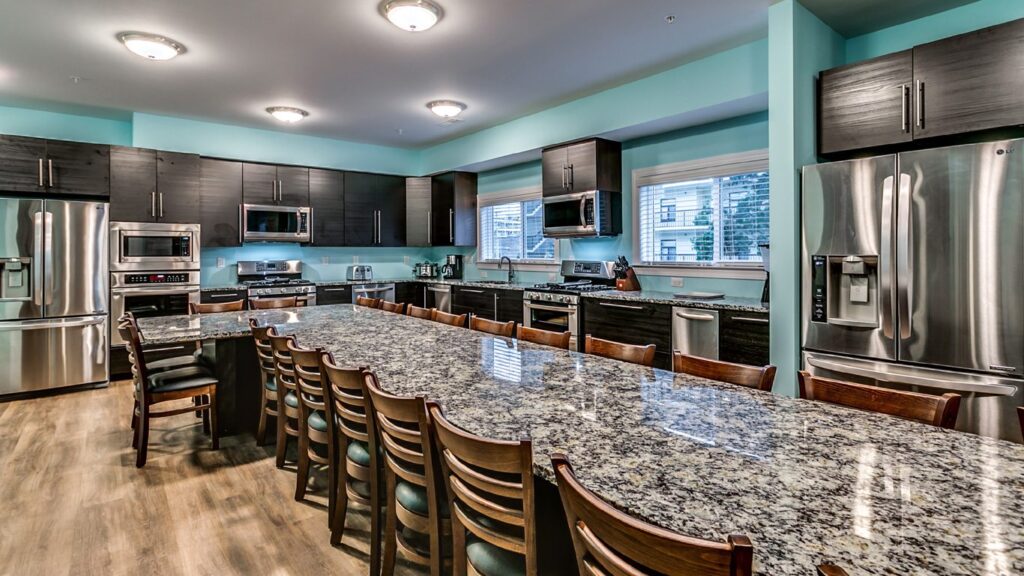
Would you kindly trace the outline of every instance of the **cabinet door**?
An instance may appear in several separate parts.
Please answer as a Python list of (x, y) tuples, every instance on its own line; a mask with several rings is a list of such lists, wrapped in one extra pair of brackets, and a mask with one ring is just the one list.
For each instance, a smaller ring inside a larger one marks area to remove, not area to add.
[(523, 305), (523, 292), (516, 290), (496, 290), (497, 298), (497, 304), (496, 319), (501, 322), (514, 321), (518, 324), (522, 323), (524, 318)]
[(1024, 19), (914, 47), (914, 66), (915, 93), (918, 100), (914, 118), (921, 123), (914, 128), (915, 138), (921, 138), (957, 134), (1024, 124)]
[(567, 150), (567, 155), (569, 186), (569, 191), (576, 192), (594, 190), (598, 188), (597, 163), (597, 141), (588, 141), (570, 145)]
[(377, 175), (377, 191), (379, 217), (378, 224), (379, 228), (378, 239), (378, 245), (383, 246), (399, 247), (405, 245), (406, 227), (406, 213), (405, 178), (400, 176)]
[(542, 151), (542, 192), (543, 196), (555, 196), (568, 193), (567, 154), (567, 147), (560, 147), (558, 148), (546, 149)]
[(720, 325), (719, 358), (724, 361), (757, 366), (763, 366), (769, 364), (769, 321), (767, 313), (741, 312), (724, 310), (719, 313)]
[(432, 213), (431, 236), (431, 243), (435, 246), (453, 246), (455, 232), (454, 173), (449, 172), (435, 176), (432, 180), (431, 209)]
[(425, 297), (424, 290), (425, 285), (417, 282), (401, 282), (396, 284), (396, 302), (405, 303), (420, 307), (424, 307), (424, 301)]
[(247, 204), (266, 205), (277, 204), (276, 191), (277, 167), (273, 165), (245, 163), (242, 166), (242, 185), (244, 201)]
[(45, 179), (44, 168), (46, 157), (46, 141), (42, 139), (14, 136), (0, 136), (0, 190), (18, 192), (42, 192), (45, 186)]
[(230, 302), (240, 300), (246, 301), (248, 297), (247, 291), (229, 290), (217, 290), (213, 291), (205, 290), (200, 293), (200, 303), (219, 303)]
[(907, 142), (913, 139), (911, 111), (914, 61), (913, 51), (908, 50), (867, 61), (822, 72), (819, 83), (819, 152), (824, 155), (832, 153)]
[(317, 305), (348, 304), (352, 304), (352, 290), (351, 286), (317, 286)]
[(486, 289), (460, 286), (452, 286), (452, 314), (471, 314), (491, 320), (496, 320), (496, 308), (495, 291)]
[(242, 199), (243, 164), (238, 162), (203, 158), (200, 162), (201, 175), (200, 186), (200, 200), (201, 246), (206, 247), (232, 247), (241, 245), (239, 224)]
[(309, 203), (312, 208), (313, 230), (312, 244), (319, 246), (343, 246), (345, 241), (344, 180), (344, 174), (338, 171), (317, 169), (309, 169)]
[(477, 246), (477, 174), (465, 172), (456, 172), (454, 180), (454, 193), (453, 197), (454, 209), (454, 246)]
[(156, 150), (116, 146), (112, 146), (110, 156), (110, 221), (146, 222), (154, 221), (156, 213), (157, 165), (157, 155)]
[(671, 365), (672, 342), (671, 337), (672, 325), (671, 306), (614, 300), (606, 301), (587, 298), (580, 301), (583, 311), (583, 324), (580, 338), (582, 350), (583, 335), (589, 334), (594, 337), (629, 344), (640, 345), (655, 344), (657, 348), (655, 366), (668, 369)]
[(50, 192), (69, 194), (105, 197), (110, 197), (110, 147), (106, 145), (50, 140), (47, 143), (47, 179)]
[(430, 246), (432, 242), (431, 234), (433, 226), (431, 222), (432, 194), (432, 178), (428, 177), (406, 178), (406, 246)]
[(194, 224), (200, 221), (200, 159), (198, 155), (162, 151), (157, 153), (157, 217), (160, 222), (186, 224)]
[(309, 192), (309, 169), (304, 167), (280, 166), (277, 168), (278, 190), (278, 203), (288, 206), (298, 206), (305, 207), (310, 205)]
[(344, 224), (345, 246), (369, 246), (376, 243), (376, 210), (377, 203), (375, 191), (375, 175), (366, 173), (354, 172), (344, 172)]

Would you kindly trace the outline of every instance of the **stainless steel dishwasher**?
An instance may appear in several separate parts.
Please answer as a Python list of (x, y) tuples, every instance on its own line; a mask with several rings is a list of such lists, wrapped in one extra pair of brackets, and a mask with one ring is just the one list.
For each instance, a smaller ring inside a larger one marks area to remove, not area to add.
[(451, 313), (451, 286), (444, 284), (429, 284), (424, 287), (425, 305), (428, 308), (435, 308), (441, 312)]
[(719, 356), (719, 315), (717, 311), (708, 309), (681, 307), (673, 307), (672, 338), (673, 350), (689, 355), (718, 360)]

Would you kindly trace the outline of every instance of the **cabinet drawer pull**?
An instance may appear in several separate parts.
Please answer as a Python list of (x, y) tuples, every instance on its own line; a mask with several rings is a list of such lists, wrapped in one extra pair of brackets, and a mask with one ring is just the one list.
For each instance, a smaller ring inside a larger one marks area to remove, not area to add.
[(460, 288), (459, 291), (462, 292), (467, 293), (482, 294), (485, 292), (482, 290), (468, 289), (464, 288)]
[(712, 315), (698, 314), (680, 313), (676, 313), (676, 316), (686, 319), (696, 321), (712, 321), (716, 318)]
[(760, 324), (768, 324), (770, 319), (747, 317), (734, 317), (733, 320), (737, 322), (753, 323)]
[(598, 302), (598, 304), (602, 306), (609, 307), (624, 309), (633, 310), (638, 310), (636, 311), (644, 310), (645, 307), (641, 305), (631, 305), (619, 304), (604, 302)]
[(237, 299), (241, 297), (236, 293), (223, 293), (219, 294), (211, 294), (207, 297), (214, 298), (235, 298)]
[(322, 291), (327, 292), (341, 292), (348, 291), (347, 287), (343, 288), (326, 288), (322, 289)]

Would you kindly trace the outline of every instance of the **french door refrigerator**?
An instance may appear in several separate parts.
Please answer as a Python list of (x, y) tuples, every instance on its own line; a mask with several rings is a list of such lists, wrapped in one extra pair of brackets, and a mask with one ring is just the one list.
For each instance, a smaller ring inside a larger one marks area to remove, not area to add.
[(76, 385), (105, 382), (108, 378), (108, 205), (104, 203), (13, 198), (0, 198), (0, 396)]
[(911, 152), (804, 167), (802, 181), (802, 342), (804, 367), (813, 374), (892, 388), (938, 394), (954, 392), (963, 396), (957, 429), (1010, 440), (1022, 439), (1014, 409), (1024, 403), (1024, 140), (1009, 140)]

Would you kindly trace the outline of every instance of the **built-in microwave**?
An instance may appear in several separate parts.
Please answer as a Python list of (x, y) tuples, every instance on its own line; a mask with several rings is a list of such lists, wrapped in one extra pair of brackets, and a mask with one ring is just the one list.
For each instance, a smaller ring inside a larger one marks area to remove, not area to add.
[(200, 269), (200, 224), (175, 224), (144, 222), (110, 222), (110, 271), (159, 271)]
[(240, 206), (241, 233), (243, 242), (256, 241), (266, 241), (306, 243), (312, 241), (312, 210), (308, 207), (298, 207), (244, 204)]
[(597, 190), (553, 196), (543, 198), (543, 234), (547, 237), (586, 237), (616, 235), (621, 233), (621, 201), (619, 193)]

